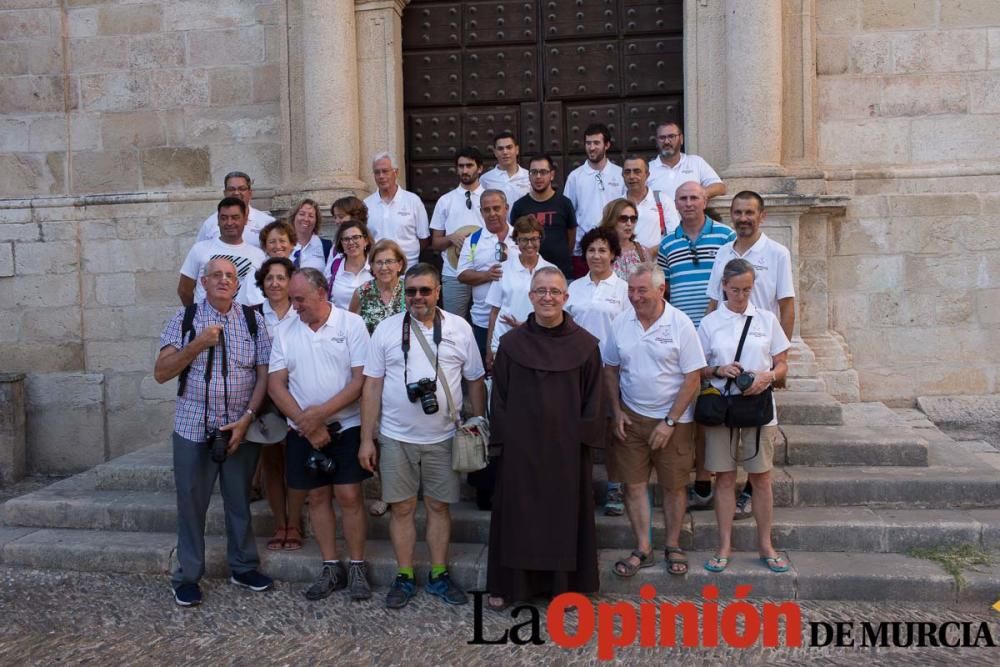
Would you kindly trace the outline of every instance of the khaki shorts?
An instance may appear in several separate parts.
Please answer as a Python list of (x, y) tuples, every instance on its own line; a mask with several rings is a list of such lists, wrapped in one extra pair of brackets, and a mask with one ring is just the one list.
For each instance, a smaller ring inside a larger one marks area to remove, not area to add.
[(628, 484), (648, 483), (651, 470), (656, 469), (658, 482), (664, 490), (673, 491), (684, 489), (688, 482), (690, 472), (694, 464), (694, 440), (695, 426), (694, 422), (677, 424), (667, 446), (653, 452), (648, 441), (652, 432), (663, 420), (640, 415), (624, 406), (623, 411), (632, 423), (625, 427), (625, 441), (616, 436), (608, 453), (609, 478)]
[(390, 504), (417, 497), (419, 489), (422, 483), (425, 496), (444, 503), (457, 503), (460, 499), (461, 475), (452, 469), (452, 439), (430, 444), (405, 443), (380, 435), (378, 439), (379, 445), (379, 467), (381, 479), (382, 500)]
[(736, 471), (738, 462), (746, 472), (755, 474), (768, 472), (773, 466), (774, 451), (778, 430), (777, 425), (761, 426), (759, 451), (752, 458), (744, 459), (754, 454), (756, 443), (757, 427), (748, 427), (732, 430), (732, 444), (730, 440), (730, 428), (723, 426), (705, 427), (706, 448), (705, 467), (710, 472), (723, 472)]

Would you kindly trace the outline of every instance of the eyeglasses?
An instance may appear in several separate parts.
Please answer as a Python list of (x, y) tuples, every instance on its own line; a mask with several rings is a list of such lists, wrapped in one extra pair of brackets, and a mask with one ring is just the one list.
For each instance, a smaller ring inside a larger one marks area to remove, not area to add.
[(419, 287), (408, 287), (403, 290), (406, 297), (414, 297), (418, 295), (426, 297), (431, 295), (434, 291), (435, 288), (423, 286)]
[(618, 222), (625, 222), (636, 223), (638, 219), (638, 215), (625, 215), (623, 214), (618, 216)]
[(546, 176), (553, 171), (549, 169), (529, 169), (529, 176)]
[(472, 192), (467, 190), (465, 193), (466, 200), (465, 204), (467, 209), (470, 210), (472, 209), (471, 193)]
[(550, 296), (557, 299), (565, 294), (563, 290), (556, 288), (535, 288), (530, 292), (539, 298), (543, 298), (546, 296)]
[(497, 243), (494, 254), (495, 256), (495, 260), (502, 263), (506, 261), (508, 257), (506, 249), (506, 245), (502, 243)]
[(372, 266), (376, 268), (381, 268), (393, 266), (398, 263), (398, 259), (387, 259), (385, 260), (379, 260), (372, 262)]
[(527, 237), (523, 237), (519, 236), (516, 240), (517, 244), (521, 245), (540, 244), (541, 240), (542, 240), (540, 236)]
[(341, 238), (341, 243), (351, 243), (351, 244), (360, 242), (364, 237), (362, 234), (355, 235), (342, 237)]
[(605, 191), (605, 185), (601, 173), (597, 172), (595, 176), (598, 186), (601, 191)]
[(657, 138), (662, 141), (673, 141), (679, 138), (680, 134), (668, 134), (666, 135), (658, 135)]
[(247, 186), (239, 186), (237, 187), (227, 187), (225, 191), (229, 193), (238, 193), (242, 194), (250, 191), (252, 189)]
[(752, 294), (752, 287), (748, 288), (724, 287), (725, 291), (730, 294), (734, 295), (744, 295), (744, 296)]

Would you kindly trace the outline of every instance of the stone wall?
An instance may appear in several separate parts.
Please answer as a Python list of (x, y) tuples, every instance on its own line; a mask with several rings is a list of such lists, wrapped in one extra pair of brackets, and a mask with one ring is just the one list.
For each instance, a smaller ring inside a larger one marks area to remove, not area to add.
[(995, 392), (1000, 390), (1000, 348), (995, 343), (1000, 314), (1000, 238), (995, 217), (1000, 200), (1000, 3), (993, 0), (819, 0), (816, 4), (819, 160), (826, 173), (827, 193), (850, 196), (846, 217), (833, 223), (829, 237), (831, 325), (847, 339), (865, 399), (908, 402), (916, 395)]

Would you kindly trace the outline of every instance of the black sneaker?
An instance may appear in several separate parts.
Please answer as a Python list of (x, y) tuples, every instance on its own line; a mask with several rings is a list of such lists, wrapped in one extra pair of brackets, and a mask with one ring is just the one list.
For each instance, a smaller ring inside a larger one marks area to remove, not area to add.
[(176, 604), (183, 607), (198, 606), (202, 601), (202, 595), (200, 587), (195, 583), (185, 583), (173, 589)]
[(356, 600), (371, 599), (371, 588), (367, 576), (368, 572), (367, 563), (363, 562), (351, 562), (348, 570), (347, 579), (347, 585), (351, 599)]
[(415, 594), (416, 590), (414, 579), (406, 576), (399, 573), (391, 586), (386, 598), (386, 607), (390, 609), (398, 609), (404, 607)]
[(309, 600), (314, 601), (326, 598), (335, 591), (347, 587), (347, 575), (343, 562), (339, 562), (333, 565), (324, 563), (321, 574), (305, 593), (305, 597)]
[(273, 579), (254, 570), (242, 573), (233, 573), (230, 578), (230, 582), (237, 585), (255, 592), (260, 592), (269, 589), (273, 584)]
[(454, 605), (466, 604), (468, 600), (466, 593), (457, 587), (451, 579), (449, 574), (446, 570), (437, 577), (429, 576), (428, 583), (425, 588), (430, 593), (439, 597), (447, 603)]

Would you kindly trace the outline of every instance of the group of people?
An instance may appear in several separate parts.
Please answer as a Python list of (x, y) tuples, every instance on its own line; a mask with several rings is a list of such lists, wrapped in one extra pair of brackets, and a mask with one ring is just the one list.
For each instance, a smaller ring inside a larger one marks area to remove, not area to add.
[[(684, 575), (689, 566), (679, 538), (686, 509), (714, 503), (719, 528), (719, 550), (703, 567), (718, 573), (729, 564), (733, 520), (740, 510), (756, 518), (760, 559), (775, 573), (789, 568), (771, 542), (771, 470), (777, 430), (774, 404), (770, 422), (752, 429), (694, 423), (698, 394), (709, 385), (727, 395), (756, 396), (783, 384), (794, 319), (794, 294), (789, 251), (763, 234), (764, 201), (751, 190), (733, 196), (730, 227), (705, 215), (710, 197), (725, 193), (725, 186), (704, 159), (680, 152), (684, 134), (676, 121), (658, 126), (656, 159), (627, 155), (621, 168), (608, 159), (611, 134), (602, 124), (585, 129), (586, 162), (567, 176), (562, 193), (555, 191), (556, 163), (547, 155), (532, 156), (524, 169), (514, 135), (504, 131), (493, 139), (497, 167), (485, 172), (477, 149), (460, 149), (455, 159), (459, 185), (439, 199), (429, 220), (421, 199), (399, 186), (395, 158), (384, 152), (371, 161), (377, 190), (363, 201), (349, 196), (332, 203), (333, 239), (322, 238), (323, 210), (313, 199), (300, 201), (281, 222), (252, 207), (252, 182), (242, 171), (227, 174), (217, 212), (206, 220), (180, 272), (178, 295), (184, 307), (165, 325), (154, 373), (159, 383), (180, 377), (173, 438), (174, 471), (178, 502), (178, 566), (171, 581), (177, 604), (200, 604), (206, 510), (217, 477), (225, 506), (231, 582), (261, 591), (273, 583), (260, 570), (248, 509), (257, 460), (277, 530), (267, 549), (302, 549), (304, 504), (323, 560), (305, 597), (317, 601), (344, 587), (355, 600), (372, 596), (365, 553), (368, 515), (390, 512), (389, 530), (399, 570), (386, 598), (387, 608), (401, 608), (415, 595), (415, 511), (422, 495), (431, 563), (424, 590), (453, 605), (468, 599), (449, 573), (450, 505), (460, 500), (461, 477), (451, 464), (457, 411), (490, 423), (492, 456), (488, 467), (471, 477), (480, 508), (491, 510), (487, 604), (495, 609), (536, 596), (599, 589), (592, 468), (594, 449), (605, 450), (609, 481), (606, 514), (628, 514), (636, 547), (614, 565), (613, 573), (626, 578), (653, 564), (648, 489), (655, 469), (667, 527), (664, 556), (669, 574)], [(366, 510), (362, 484), (377, 474), (381, 498)], [(339, 506), (347, 558), (338, 552), (334, 499)], [(743, 465), (750, 481), (736, 498), (736, 463)]]

